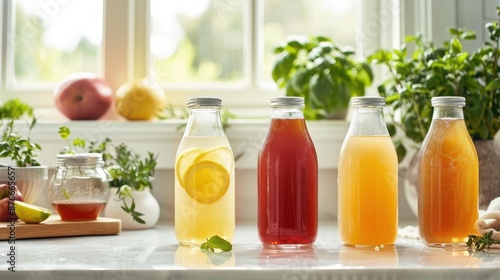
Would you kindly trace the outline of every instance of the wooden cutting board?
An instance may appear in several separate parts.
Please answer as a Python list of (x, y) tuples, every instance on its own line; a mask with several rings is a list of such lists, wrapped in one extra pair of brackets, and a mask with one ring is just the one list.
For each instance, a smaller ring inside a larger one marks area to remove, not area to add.
[[(40, 238), (53, 237), (81, 236), (104, 235), (109, 235), (121, 233), (121, 220), (112, 218), (98, 217), (97, 220), (87, 221), (62, 221), (58, 215), (52, 215), (46, 220), (39, 224), (27, 224), (19, 220), (16, 223), (14, 232), (16, 241), (18, 239)], [(6, 240), (11, 239), (11, 233), (10, 224), (7, 222), (0, 222), (0, 240)]]

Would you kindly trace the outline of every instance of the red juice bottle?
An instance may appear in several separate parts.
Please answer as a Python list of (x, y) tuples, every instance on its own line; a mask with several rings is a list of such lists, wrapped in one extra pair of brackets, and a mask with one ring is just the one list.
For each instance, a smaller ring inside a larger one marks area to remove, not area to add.
[(301, 97), (277, 97), (271, 99), (271, 107), (272, 107), (270, 128), (261, 147), (258, 160), (258, 230), (261, 243), (269, 245), (305, 245), (314, 243), (317, 235), (318, 219), (318, 193), (317, 186), (318, 178), (317, 155), (312, 141), (308, 133), (302, 110), (305, 100)]

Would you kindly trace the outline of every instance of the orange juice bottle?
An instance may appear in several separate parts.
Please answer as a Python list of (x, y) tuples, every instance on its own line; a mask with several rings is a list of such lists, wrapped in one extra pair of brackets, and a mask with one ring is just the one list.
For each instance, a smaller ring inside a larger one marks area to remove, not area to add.
[(385, 104), (385, 99), (381, 97), (354, 97), (351, 102), (355, 110), (349, 130), (341, 148), (338, 170), (338, 224), (340, 239), (344, 244), (362, 247), (370, 247), (394, 244), (397, 236), (398, 224), (398, 164), (397, 155), (383, 118), (383, 108)]
[(479, 167), (477, 154), (473, 143), (467, 129), (463, 116), (463, 108), (465, 104), (465, 97), (433, 97), (431, 103), (434, 108), (433, 121), (419, 152), (417, 190), (418, 188), (418, 216), (419, 232), (422, 242), (428, 246), (435, 247), (457, 246), (464, 245), (467, 240), (469, 234), (477, 234), (474, 228), (475, 223), (478, 218)]

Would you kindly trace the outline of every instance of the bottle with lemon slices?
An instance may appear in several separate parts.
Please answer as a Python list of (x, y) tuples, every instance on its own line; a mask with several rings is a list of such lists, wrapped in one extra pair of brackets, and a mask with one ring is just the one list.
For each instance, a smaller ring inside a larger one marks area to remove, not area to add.
[(180, 244), (194, 246), (200, 245), (212, 236), (217, 235), (232, 242), (235, 228), (235, 207), (234, 156), (228, 140), (223, 129), (220, 115), (221, 99), (210, 97), (196, 97), (188, 99), (188, 106), (190, 113), (186, 129), (177, 151), (175, 163), (175, 228), (176, 236)]

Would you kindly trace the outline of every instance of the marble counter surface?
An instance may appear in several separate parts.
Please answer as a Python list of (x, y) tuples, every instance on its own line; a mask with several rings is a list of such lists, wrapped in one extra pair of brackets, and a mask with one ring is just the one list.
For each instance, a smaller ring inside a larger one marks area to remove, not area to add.
[(11, 266), (8, 262), (10, 251), (7, 241), (0, 242), (0, 279), (122, 279), (126, 280), (141, 279), (286, 279), (292, 280), (321, 279), (500, 279), (500, 249), (493, 249), (488, 252), (448, 251), (425, 249), (417, 239), (399, 238), (394, 248), (358, 249), (341, 245), (337, 235), (337, 230), (334, 224), (321, 223), (317, 241), (313, 247), (290, 250), (274, 250), (262, 247), (258, 239), (255, 225), (238, 225), (232, 252), (208, 255), (196, 248), (178, 246), (172, 226), (158, 225), (154, 229), (138, 231), (123, 231), (120, 235), (16, 240), (15, 263), (15, 272), (8, 271)]

